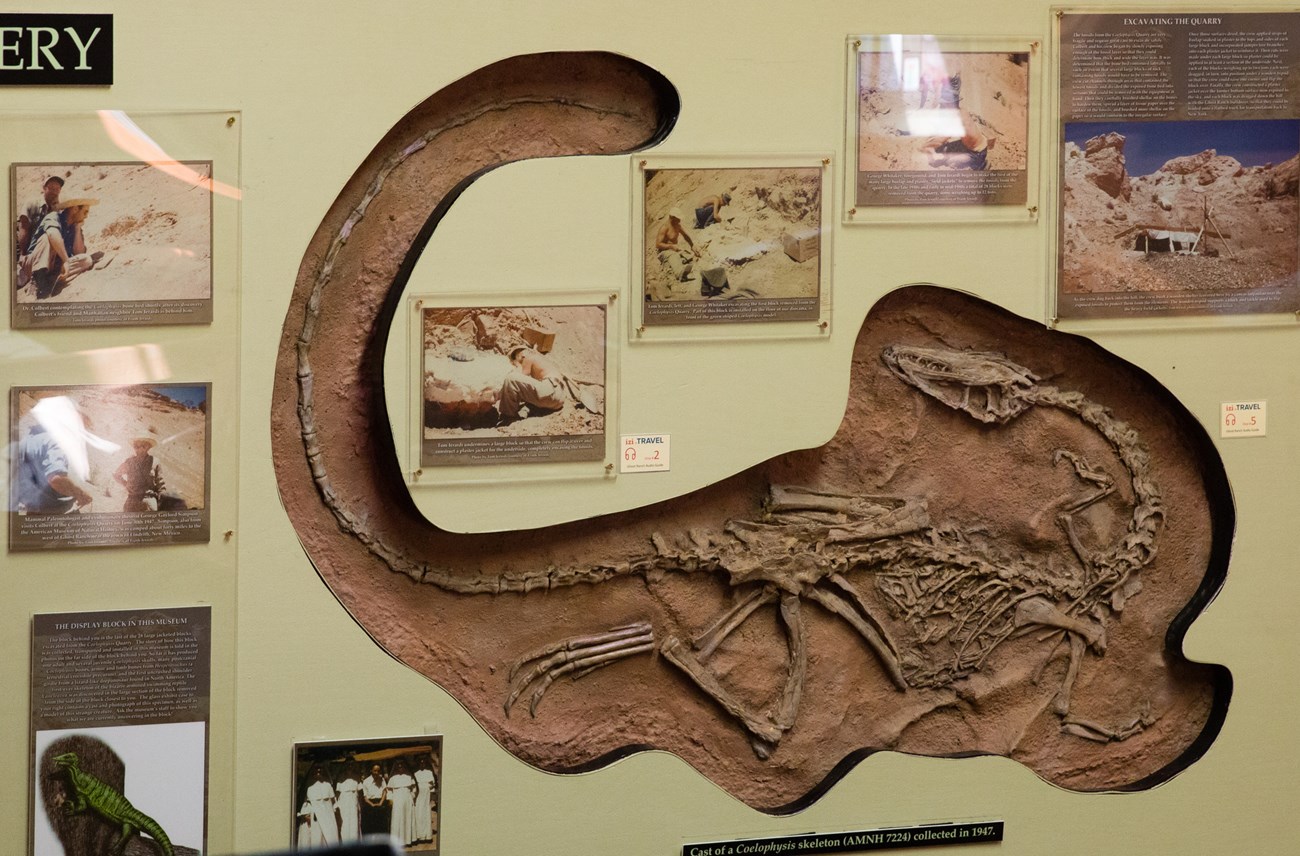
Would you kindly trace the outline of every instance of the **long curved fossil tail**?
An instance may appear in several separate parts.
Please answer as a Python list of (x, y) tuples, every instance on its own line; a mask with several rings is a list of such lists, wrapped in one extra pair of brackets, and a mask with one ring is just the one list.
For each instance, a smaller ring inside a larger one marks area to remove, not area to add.
[[(481, 175), (512, 160), (560, 155), (628, 153), (666, 138), (677, 118), (681, 100), (672, 84), (658, 72), (627, 57), (604, 53), (547, 53), (513, 57), (479, 70), (439, 92), (413, 110), (389, 132), (333, 205), (304, 261), (285, 333), (291, 348), (281, 350), (281, 362), (292, 353), (300, 449), (277, 442), (274, 450), (281, 489), (303, 478), (303, 454), (309, 479), (338, 528), (397, 573), (459, 593), (523, 591), (573, 584), (564, 572), (464, 574), (461, 569), (434, 565), (413, 554), (404, 535), (378, 525), (364, 498), (383, 497), (390, 510), (385, 519), (405, 518), (404, 532), (419, 528), (436, 547), (457, 537), (431, 527), (393, 486), (402, 484), (380, 382), (383, 349), (401, 294), (427, 242), (452, 203)], [(490, 147), (456, 164), (465, 170), (457, 175), (434, 169), (458, 152), (456, 140), (507, 115), (546, 109), (569, 117), (569, 126), (594, 121), (622, 129), (598, 140), (566, 149), (556, 141), (574, 135), (557, 117), (550, 128), (557, 138), (518, 141), (504, 157)], [(331, 456), (330, 434), (341, 424), (365, 427), (366, 449), (351, 448), (340, 456)], [(358, 260), (344, 250), (351, 242), (360, 245), (377, 231), (387, 236), (383, 252)], [(387, 280), (383, 301), (356, 300), (357, 277)], [(416, 217), (396, 224), (389, 198), (401, 198)], [(343, 335), (361, 347), (340, 355), (338, 346), (317, 347)], [(327, 531), (317, 522), (296, 521), (299, 530)], [(352, 470), (343, 485), (336, 477), (340, 468)], [(285, 506), (293, 516), (300, 504), (286, 500)], [(358, 457), (368, 462), (364, 468), (351, 466)], [(606, 576), (579, 574), (586, 582)], [(280, 370), (277, 387), (288, 378)]]

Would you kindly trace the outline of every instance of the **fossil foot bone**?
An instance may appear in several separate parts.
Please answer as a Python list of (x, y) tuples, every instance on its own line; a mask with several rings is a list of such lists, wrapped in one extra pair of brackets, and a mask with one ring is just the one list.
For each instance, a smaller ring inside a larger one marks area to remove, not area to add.
[(604, 633), (573, 637), (533, 651), (516, 661), (510, 672), (511, 690), (504, 705), (506, 714), (525, 691), (532, 690), (529, 707), (530, 714), (535, 716), (538, 703), (556, 679), (572, 674), (576, 680), (596, 669), (638, 654), (651, 652), (654, 648), (653, 630), (648, 622), (638, 622), (613, 629)]

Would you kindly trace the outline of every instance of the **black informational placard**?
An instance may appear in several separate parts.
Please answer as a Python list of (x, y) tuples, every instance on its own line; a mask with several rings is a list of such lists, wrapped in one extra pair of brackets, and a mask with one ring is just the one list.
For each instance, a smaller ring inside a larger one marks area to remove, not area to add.
[(1004, 821), (951, 823), (834, 833), (812, 833), (778, 837), (709, 842), (683, 845), (681, 856), (779, 856), (783, 854), (827, 854), (854, 853), (922, 847), (1002, 842), (1004, 833)]
[(113, 49), (112, 14), (69, 14), (1, 13), (0, 18), (0, 86), (56, 85), (87, 85), (106, 86), (113, 84)]

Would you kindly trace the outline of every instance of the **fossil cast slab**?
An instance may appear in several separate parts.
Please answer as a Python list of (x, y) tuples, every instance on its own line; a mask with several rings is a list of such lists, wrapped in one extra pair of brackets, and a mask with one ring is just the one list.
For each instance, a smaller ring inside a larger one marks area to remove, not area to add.
[(695, 493), (647, 508), (537, 530), (475, 535), (447, 533), (426, 521), (409, 501), (392, 448), (380, 377), (384, 342), (409, 271), (441, 214), (468, 181), (493, 165), (528, 157), (635, 150), (665, 135), (676, 112), (675, 94), (657, 74), (627, 59), (601, 54), (516, 57), (474, 73), (419, 105), (380, 142), (328, 212), (303, 261), (281, 342), (272, 419), (275, 466), (285, 506), (312, 562), (345, 607), (385, 650), (446, 688), (512, 753), (550, 771), (590, 769), (643, 747), (670, 750), (751, 806), (776, 813), (805, 806), (868, 752), (884, 749), (942, 756), (988, 753), (1013, 757), (1056, 785), (1081, 790), (1141, 788), (1164, 780), (1203, 754), (1221, 725), (1231, 687), (1226, 669), (1189, 662), (1180, 652), (1182, 633), (1223, 580), (1233, 519), (1222, 468), (1209, 440), (1188, 413), (1148, 376), (1083, 339), (1055, 333), (976, 299), (935, 287), (901, 288), (874, 306), (856, 340), (845, 421), (826, 446), (783, 455)]

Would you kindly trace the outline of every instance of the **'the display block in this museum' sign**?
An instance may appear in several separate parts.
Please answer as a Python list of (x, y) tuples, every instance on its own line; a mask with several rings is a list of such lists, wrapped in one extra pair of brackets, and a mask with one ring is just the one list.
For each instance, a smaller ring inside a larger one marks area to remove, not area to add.
[(759, 838), (683, 845), (682, 856), (778, 856), (782, 854), (817, 854), (852, 853), (936, 846), (1002, 842), (1004, 829), (1004, 821), (986, 821), (974, 823), (951, 823), (850, 832), (817, 833), (771, 838)]
[(113, 49), (112, 14), (28, 14), (0, 13), (0, 85), (13, 86), (42, 85), (111, 85), (113, 81)]

